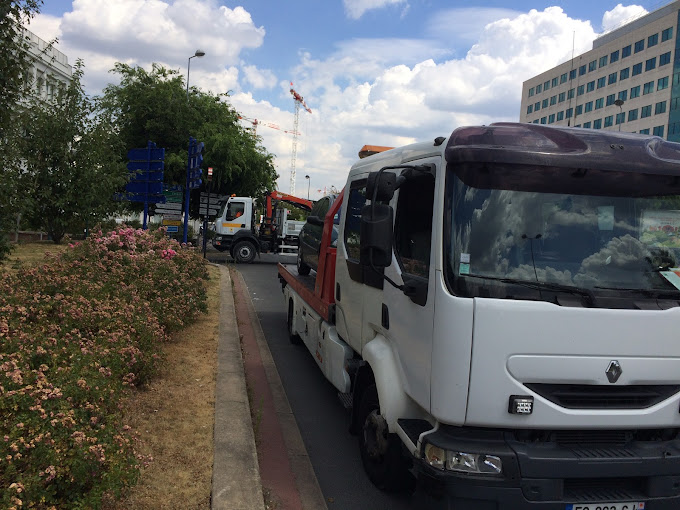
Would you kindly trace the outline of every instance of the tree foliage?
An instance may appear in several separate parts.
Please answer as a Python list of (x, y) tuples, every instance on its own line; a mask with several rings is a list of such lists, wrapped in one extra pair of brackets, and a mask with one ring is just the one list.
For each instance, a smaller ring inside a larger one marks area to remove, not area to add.
[(37, 13), (42, 4), (41, 0), (0, 1), (0, 75), (0, 178), (3, 184), (0, 188), (0, 261), (6, 257), (10, 248), (8, 235), (15, 221), (18, 207), (17, 178), (20, 169), (16, 136), (18, 132), (19, 124), (16, 120), (17, 112), (16, 105), (22, 100), (24, 93), (24, 76), (32, 61), (32, 56), (27, 52), (28, 46), (22, 36), (23, 26)]
[(20, 178), (20, 192), (29, 197), (29, 206), (24, 214), (34, 227), (45, 229), (55, 242), (59, 243), (66, 233), (79, 231), (104, 219), (116, 209), (113, 193), (127, 181), (127, 170), (120, 156), (121, 146), (120, 140), (105, 117), (99, 115), (92, 100), (85, 95), (81, 85), (83, 65), (81, 60), (76, 63), (70, 86), (57, 93), (55, 101), (45, 101), (37, 96), (28, 100), (23, 119), (23, 134), (21, 138), (21, 152), (25, 168)]
[[(185, 185), (188, 141), (191, 136), (205, 143), (203, 170), (210, 166), (214, 168), (214, 176), (211, 190), (215, 193), (258, 196), (268, 189), (273, 189), (277, 177), (273, 163), (273, 155), (269, 153), (259, 144), (260, 140), (253, 137), (238, 124), (238, 115), (227, 101), (227, 94), (216, 95), (192, 89), (187, 94), (182, 76), (176, 71), (154, 64), (151, 71), (117, 62), (112, 72), (120, 76), (120, 84), (106, 87), (100, 102), (101, 108), (108, 113), (110, 123), (116, 126), (124, 148), (123, 152), (136, 147), (145, 147), (149, 140), (166, 149), (165, 172), (165, 183)], [(192, 199), (192, 205), (198, 206), (198, 200)], [(201, 191), (206, 191), (205, 177)]]

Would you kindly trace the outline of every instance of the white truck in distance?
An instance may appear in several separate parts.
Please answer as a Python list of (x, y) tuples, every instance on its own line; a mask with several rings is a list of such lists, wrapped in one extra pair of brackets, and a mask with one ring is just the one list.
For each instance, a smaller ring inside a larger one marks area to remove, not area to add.
[(236, 262), (249, 263), (253, 261), (257, 253), (281, 253), (288, 249), (297, 250), (299, 233), (305, 222), (289, 220), (289, 210), (278, 206), (284, 202), (307, 211), (311, 210), (313, 202), (277, 191), (269, 191), (264, 194), (264, 213), (262, 221), (258, 223), (254, 199), (250, 197), (243, 197), (231, 196), (222, 205), (215, 221), (215, 234), (212, 241), (213, 246), (220, 251), (229, 251)]
[[(644, 135), (524, 124), (501, 123), (456, 129), (449, 137), (392, 150), (360, 160), (351, 169), (343, 192), (325, 218), (319, 268), (315, 278), (298, 276), (293, 266), (279, 265), (291, 340), (303, 342), (351, 411), (351, 430), (358, 434), (360, 454), (368, 477), (380, 488), (397, 491), (416, 479), (416, 508), (479, 510), (595, 510), (680, 509), (680, 145)], [(333, 216), (340, 213), (337, 249), (328, 245)]]

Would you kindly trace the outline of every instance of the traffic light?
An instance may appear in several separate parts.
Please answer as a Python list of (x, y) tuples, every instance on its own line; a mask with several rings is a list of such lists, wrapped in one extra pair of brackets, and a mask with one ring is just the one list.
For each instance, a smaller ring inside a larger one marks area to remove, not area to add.
[(204, 143), (190, 137), (190, 141), (188, 155), (187, 178), (187, 189), (193, 189), (198, 188), (202, 183), (202, 171), (201, 166), (203, 162), (203, 157)]

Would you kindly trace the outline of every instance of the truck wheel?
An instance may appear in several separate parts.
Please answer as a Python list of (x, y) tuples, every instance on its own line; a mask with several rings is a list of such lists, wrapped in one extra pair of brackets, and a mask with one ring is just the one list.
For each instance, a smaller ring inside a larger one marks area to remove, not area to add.
[(248, 263), (252, 262), (255, 257), (256, 253), (255, 248), (252, 243), (246, 241), (242, 241), (237, 243), (234, 247), (233, 252), (233, 256), (236, 262), (243, 263)]
[(291, 343), (296, 345), (301, 343), (301, 337), (293, 332), (293, 314), (294, 312), (293, 307), (293, 303), (292, 298), (289, 302), (287, 321), (289, 339)]
[(384, 418), (380, 413), (377, 387), (373, 384), (364, 389), (361, 397), (358, 412), (358, 423), (362, 427), (359, 433), (359, 447), (364, 468), (371, 482), (378, 488), (387, 492), (407, 491), (414, 490), (415, 480), (409, 471), (410, 462), (401, 452), (400, 440), (396, 434), (389, 433), (388, 426)]
[(298, 246), (297, 261), (297, 268), (298, 274), (304, 276), (309, 275), (311, 269), (302, 259), (302, 249), (301, 245)]

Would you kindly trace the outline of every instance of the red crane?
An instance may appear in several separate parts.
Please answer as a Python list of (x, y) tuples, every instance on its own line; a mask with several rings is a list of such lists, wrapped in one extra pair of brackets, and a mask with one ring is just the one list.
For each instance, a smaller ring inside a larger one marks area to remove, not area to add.
[(310, 115), (313, 111), (307, 106), (302, 96), (294, 90), (292, 80), (290, 83), (290, 92), (294, 99), (295, 105), (293, 143), (292, 148), (290, 182), (290, 193), (295, 195), (296, 173), (296, 164), (297, 142), (299, 119), (299, 111), (301, 105)]
[(238, 117), (240, 119), (251, 123), (253, 127), (253, 134), (256, 135), (256, 131), (258, 126), (263, 126), (278, 130), (288, 134), (300, 135), (295, 131), (281, 129), (278, 125), (268, 122), (259, 121), (258, 119), (249, 118), (239, 114)]

